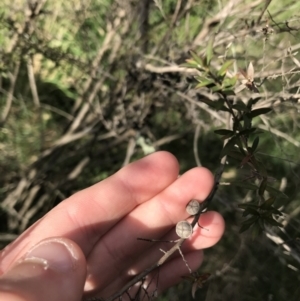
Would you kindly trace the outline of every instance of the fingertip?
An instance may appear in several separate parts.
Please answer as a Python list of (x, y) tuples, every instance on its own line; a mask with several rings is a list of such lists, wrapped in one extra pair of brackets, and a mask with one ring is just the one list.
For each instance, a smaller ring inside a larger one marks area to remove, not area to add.
[(151, 154), (126, 166), (110, 178), (114, 180), (114, 184), (120, 181), (126, 189), (127, 191), (131, 192), (131, 198), (135, 198), (137, 204), (143, 203), (159, 193), (177, 179), (179, 171), (179, 164), (176, 158), (171, 153), (164, 151), (160, 151)]
[(225, 230), (225, 222), (221, 214), (217, 212), (213, 211), (209, 211), (201, 215), (198, 223), (199, 225), (194, 230), (193, 236), (190, 240), (191, 244), (194, 249), (202, 249), (211, 247), (217, 243), (221, 238)]
[(197, 192), (197, 196), (201, 201), (207, 198), (213, 187), (214, 183), (214, 177), (211, 171), (204, 167), (196, 167), (187, 172), (192, 180), (190, 181), (193, 181), (192, 184), (199, 188)]
[(120, 174), (124, 173), (124, 174), (128, 175), (128, 168), (132, 173), (132, 170), (136, 170), (137, 173), (143, 172), (149, 176), (153, 176), (157, 177), (158, 175), (162, 177), (166, 176), (169, 180), (171, 177), (172, 181), (177, 178), (179, 171), (179, 165), (178, 161), (174, 155), (166, 151), (159, 151), (148, 155), (139, 160), (133, 162), (119, 171)]

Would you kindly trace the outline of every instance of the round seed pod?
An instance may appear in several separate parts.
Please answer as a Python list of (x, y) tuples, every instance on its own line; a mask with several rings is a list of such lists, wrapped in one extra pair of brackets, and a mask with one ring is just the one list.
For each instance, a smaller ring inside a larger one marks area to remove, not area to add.
[(176, 227), (176, 231), (177, 235), (181, 238), (187, 238), (191, 236), (193, 231), (192, 227), (190, 223), (186, 221), (181, 221), (177, 223)]
[(195, 215), (199, 212), (200, 208), (200, 202), (195, 199), (193, 199), (187, 204), (186, 209), (187, 213), (191, 215)]

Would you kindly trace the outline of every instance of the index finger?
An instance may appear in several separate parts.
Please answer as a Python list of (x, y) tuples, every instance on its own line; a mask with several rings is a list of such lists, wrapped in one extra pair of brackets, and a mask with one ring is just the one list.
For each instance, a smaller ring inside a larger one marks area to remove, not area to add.
[(170, 185), (178, 176), (179, 167), (176, 158), (168, 152), (157, 152), (128, 165), (112, 176), (90, 187), (75, 194), (61, 203), (35, 224), (26, 231), (14, 242), (2, 251), (1, 256), (0, 270), (4, 271), (34, 245), (45, 238), (57, 236), (62, 236), (73, 240), (81, 247), (85, 255), (87, 256), (97, 241), (116, 223), (140, 204), (150, 199)]

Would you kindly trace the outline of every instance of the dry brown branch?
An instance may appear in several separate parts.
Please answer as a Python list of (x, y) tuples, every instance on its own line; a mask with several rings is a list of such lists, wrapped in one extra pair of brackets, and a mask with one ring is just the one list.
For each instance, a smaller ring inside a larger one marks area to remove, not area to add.
[(70, 121), (71, 121), (75, 118), (72, 115), (56, 107), (52, 106), (48, 104), (45, 104), (41, 103), (41, 108), (43, 108), (50, 111), (54, 112), (54, 113), (64, 117), (65, 118)]
[(5, 243), (6, 244), (11, 242), (17, 238), (17, 235), (8, 233), (0, 233), (0, 241), (1, 243)]
[(29, 82), (30, 87), (33, 99), (33, 101), (36, 107), (39, 108), (40, 106), (40, 102), (37, 89), (34, 73), (33, 68), (32, 59), (33, 58), (29, 57), (27, 59), (27, 70), (28, 74)]
[(24, 215), (20, 224), (18, 231), (21, 233), (27, 229), (31, 220), (40, 210), (46, 206), (49, 200), (49, 195), (45, 194), (38, 199), (36, 204), (28, 209)]
[(197, 101), (195, 100), (191, 97), (181, 92), (177, 92), (175, 93), (181, 97), (181, 98), (185, 99), (190, 102), (193, 103), (200, 108), (208, 113), (214, 118), (220, 121), (221, 123), (226, 124), (226, 120), (221, 116), (220, 115), (219, 113), (208, 108), (208, 106), (200, 101)]
[(127, 146), (126, 155), (123, 163), (122, 166), (125, 166), (129, 164), (132, 157), (134, 153), (136, 145), (136, 138), (134, 137), (130, 137)]
[(258, 124), (258, 128), (262, 129), (271, 133), (275, 135), (284, 139), (297, 147), (300, 147), (300, 142), (296, 140), (287, 134), (281, 131), (276, 129), (276, 128), (260, 124), (259, 126)]
[(145, 70), (155, 73), (163, 74), (164, 73), (177, 73), (186, 74), (192, 76), (200, 75), (201, 73), (195, 69), (188, 68), (184, 67), (181, 67), (177, 65), (171, 66), (155, 66), (151, 64), (147, 64), (144, 66)]
[(12, 105), (14, 95), (15, 87), (19, 72), (20, 68), (20, 62), (17, 62), (13, 73), (10, 77), (10, 87), (8, 92), (7, 93), (7, 97), (5, 106), (3, 110), (0, 122), (0, 127), (3, 126), (7, 119), (9, 115)]
[(233, 8), (234, 6), (238, 5), (241, 0), (230, 0), (224, 7), (221, 11), (211, 18), (206, 20), (204, 23), (202, 28), (200, 32), (195, 38), (192, 45), (196, 46), (201, 45), (211, 30), (211, 28), (215, 26), (221, 22), (232, 14)]
[(88, 157), (86, 157), (82, 159), (68, 175), (67, 178), (69, 180), (73, 180), (77, 178), (85, 167), (90, 161), (90, 158)]
[(194, 138), (193, 145), (193, 150), (196, 163), (197, 166), (202, 166), (200, 161), (199, 154), (198, 145), (198, 141), (200, 134), (201, 125), (199, 124), (197, 124), (195, 128)]
[(268, 8), (270, 4), (272, 1), (273, 0), (266, 0), (266, 1), (265, 5), (258, 18), (256, 22), (257, 25), (260, 24), (262, 18), (264, 14)]
[(178, 17), (182, 2), (182, 0), (177, 0), (175, 10), (170, 23), (169, 28), (166, 32), (164, 36), (161, 38), (160, 42), (157, 43), (157, 46), (152, 49), (151, 54), (154, 55), (161, 47), (169, 37), (171, 34), (175, 24), (178, 18)]
[(175, 140), (182, 138), (186, 133), (182, 133), (184, 134), (176, 134), (165, 137), (162, 138), (157, 140), (158, 141), (153, 142), (153, 146), (156, 148), (157, 148), (165, 144), (167, 144)]
[(28, 211), (32, 204), (34, 199), (38, 193), (40, 191), (41, 187), (40, 185), (36, 185), (31, 188), (30, 189), (27, 193), (27, 195), (26, 199), (22, 202), (22, 206), (20, 210), (19, 209), (19, 214), (23, 217), (24, 217), (27, 211)]
[[(73, 112), (77, 111), (77, 109), (82, 105), (84, 95), (91, 89), (93, 83), (93, 79), (97, 77), (97, 73), (102, 59), (104, 54), (109, 50), (114, 48), (112, 44), (116, 35), (118, 34), (118, 30), (121, 25), (125, 25), (121, 23), (121, 22), (124, 17), (123, 12), (120, 10), (119, 14), (113, 22), (115, 26), (109, 23), (107, 25), (106, 31), (106, 35), (102, 45), (99, 49), (95, 58), (92, 63), (90, 70), (90, 76), (87, 81), (86, 81), (82, 92), (82, 96), (77, 99), (74, 105)], [(77, 128), (80, 122), (79, 118), (74, 121), (70, 127), (69, 132), (74, 132)]]
[(37, 0), (34, 5), (35, 6), (31, 7), (29, 2), (28, 1), (28, 6), (25, 11), (26, 19), (24, 23), (18, 32), (15, 32), (12, 38), (11, 37), (11, 42), (8, 47), (6, 51), (6, 53), (12, 53), (18, 44), (20, 39), (20, 37), (24, 37), (25, 33), (31, 35), (34, 30), (34, 28), (31, 24), (35, 21), (34, 20), (40, 13), (47, 1), (48, 0)]
[[(27, 177), (23, 177), (19, 182), (16, 188), (11, 192), (7, 196), (0, 204), (3, 209), (8, 213), (8, 226), (11, 231), (15, 231), (15, 230), (19, 229), (19, 225), (23, 218), (22, 214), (14, 208), (18, 205), (23, 206), (23, 203), (28, 196), (28, 190), (33, 181), (36, 176), (36, 170), (32, 169), (28, 174)], [(29, 197), (28, 202), (24, 204), (26, 207), (30, 206), (33, 199)], [(35, 192), (34, 194), (34, 190), (32, 195), (34, 198)]]

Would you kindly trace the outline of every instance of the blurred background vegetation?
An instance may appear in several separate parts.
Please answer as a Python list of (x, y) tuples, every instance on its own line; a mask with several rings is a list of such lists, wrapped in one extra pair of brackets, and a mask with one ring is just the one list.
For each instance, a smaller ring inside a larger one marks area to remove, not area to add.
[[(219, 96), (205, 88), (195, 89), (194, 71), (180, 66), (190, 56), (189, 49), (202, 56), (209, 42), (213, 39), (213, 65), (220, 67), (225, 60), (234, 60), (234, 64), (229, 71), (235, 76), (252, 62), (255, 70), (254, 78), (261, 97), (256, 107), (272, 107), (272, 113), (255, 118), (255, 125), (264, 132), (260, 136), (259, 154), (272, 179), (274, 187), (285, 194), (288, 198), (277, 197), (276, 204), (282, 213), (282, 228), (271, 228), (253, 240), (248, 232), (239, 234), (242, 215), (237, 205), (252, 200), (251, 192), (231, 182), (255, 181), (255, 176), (237, 162), (229, 162), (225, 169), (220, 187), (211, 208), (220, 212), (226, 220), (226, 232), (219, 244), (205, 252), (205, 262), (199, 271), (212, 273), (209, 283), (196, 293), (196, 299), (209, 301), (224, 300), (300, 300), (300, 243), (299, 239), (300, 213), (300, 167), (299, 162), (300, 128), (300, 57), (298, 53), (300, 46), (300, 2), (291, 0), (156, 0), (92, 0), (88, 1), (2, 0), (0, 4), (0, 232), (1, 249), (61, 201), (75, 192), (107, 177), (128, 163), (156, 150), (168, 150), (178, 158), (182, 172), (199, 164), (215, 171), (219, 165), (223, 142), (214, 130), (227, 127), (230, 122), (226, 112), (213, 110), (204, 103), (208, 100), (217, 101)], [(161, 296), (161, 300), (191, 300), (191, 286), (185, 281)], [(238, 81), (233, 102), (238, 99), (246, 103), (254, 92), (242, 88), (242, 82)]]

